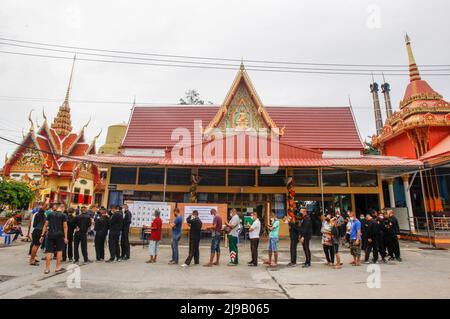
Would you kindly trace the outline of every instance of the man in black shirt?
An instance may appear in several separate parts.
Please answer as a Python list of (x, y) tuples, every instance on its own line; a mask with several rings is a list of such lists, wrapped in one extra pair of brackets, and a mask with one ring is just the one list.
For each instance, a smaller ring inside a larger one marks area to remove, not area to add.
[(121, 238), (121, 240), (122, 260), (128, 260), (130, 257), (130, 252), (129, 235), (130, 227), (131, 223), (132, 215), (128, 208), (127, 204), (123, 205), (123, 226)]
[(77, 263), (79, 262), (79, 246), (81, 242), (81, 249), (85, 264), (86, 263), (90, 262), (88, 257), (87, 242), (87, 233), (91, 225), (91, 218), (87, 213), (86, 209), (82, 209), (80, 215), (75, 216), (73, 223), (75, 227), (74, 234), (74, 262)]
[(67, 253), (66, 255), (66, 250), (63, 251), (63, 261), (66, 261), (67, 256), (68, 257), (70, 262), (74, 261), (73, 260), (74, 237), (75, 225), (74, 226), (75, 213), (75, 209), (71, 207), (70, 206), (67, 210), (67, 214), (68, 234), (68, 240), (67, 249)]
[(300, 231), (301, 241), (305, 255), (305, 262), (303, 266), (301, 267), (306, 268), (311, 266), (311, 259), (310, 242), (312, 235), (312, 223), (310, 218), (308, 214), (307, 213), (306, 208), (302, 208), (301, 211), (302, 216), (302, 220), (300, 228)]
[(199, 264), (199, 245), (201, 234), (202, 223), (198, 215), (198, 211), (194, 210), (190, 216), (186, 219), (186, 223), (190, 226), (189, 239), (189, 254), (185, 262), (182, 266), (183, 267), (189, 266), (194, 257), (194, 264)]
[(46, 246), (46, 261), (45, 274), (48, 274), (50, 271), (50, 265), (52, 256), (56, 251), (56, 267), (55, 272), (57, 273), (65, 271), (61, 267), (62, 251), (64, 247), (68, 242), (67, 237), (68, 228), (67, 223), (67, 217), (64, 213), (65, 208), (66, 208), (65, 204), (60, 204), (56, 212), (51, 211), (48, 215), (41, 234), (40, 242), (43, 242), (45, 234), (47, 235)]
[(290, 246), (290, 263), (286, 266), (291, 267), (292, 267), (296, 265), (297, 261), (297, 248), (299, 240), (300, 232), (300, 225), (296, 215), (294, 220), (289, 220), (289, 224)]
[(390, 256), (389, 260), (393, 260), (394, 258), (398, 261), (401, 262), (399, 241), (400, 235), (400, 229), (398, 221), (394, 214), (393, 210), (389, 209), (387, 212), (388, 217), (387, 224), (388, 224), (387, 229), (388, 227), (387, 232), (389, 249), (388, 249)]
[(365, 220), (365, 224), (367, 224), (366, 233), (365, 259), (365, 263), (370, 263), (369, 258), (372, 251), (373, 255), (372, 263), (376, 263), (378, 260), (379, 244), (378, 239), (380, 238), (381, 228), (377, 221), (373, 218), (371, 214), (367, 214)]
[(29, 260), (30, 265), (34, 266), (38, 266), (39, 265), (37, 260), (36, 259), (36, 255), (40, 245), (40, 238), (46, 220), (45, 211), (48, 205), (48, 201), (42, 206), (38, 207), (38, 211), (34, 216), (33, 221), (32, 244), (32, 248), (30, 256), (30, 262)]
[(116, 260), (121, 262), (120, 253), (120, 245), (119, 240), (123, 227), (123, 215), (120, 210), (120, 206), (113, 206), (111, 210), (112, 215), (109, 221), (109, 237), (108, 239), (109, 243), (110, 259), (105, 262), (112, 262)]
[(108, 230), (109, 218), (106, 209), (102, 208), (101, 210), (100, 208), (100, 216), (95, 219), (94, 231), (95, 229), (95, 240), (96, 260), (98, 261), (102, 261), (104, 260), (105, 250), (104, 245), (105, 247), (105, 242)]

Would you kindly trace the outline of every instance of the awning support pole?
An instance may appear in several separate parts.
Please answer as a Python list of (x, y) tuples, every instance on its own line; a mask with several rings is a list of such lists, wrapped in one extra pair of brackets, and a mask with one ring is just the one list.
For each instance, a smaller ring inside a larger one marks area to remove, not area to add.
[(424, 185), (423, 182), (422, 170), (419, 171), (420, 175), (421, 185), (423, 201), (425, 214), (427, 227), (427, 232), (429, 240), (429, 244), (431, 248), (433, 246), (432, 243), (429, 226), (428, 212), (427, 209)]
[(166, 202), (166, 193), (167, 177), (167, 167), (165, 167), (164, 170), (164, 178), (163, 193), (163, 202)]
[(321, 195), (322, 212), (325, 216), (324, 198), (324, 194), (323, 181), (323, 177), (322, 168), (319, 168), (320, 176)]

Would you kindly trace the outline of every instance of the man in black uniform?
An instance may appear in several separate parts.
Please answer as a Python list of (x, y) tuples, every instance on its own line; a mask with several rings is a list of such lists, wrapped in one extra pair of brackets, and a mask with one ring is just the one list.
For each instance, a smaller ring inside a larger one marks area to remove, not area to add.
[(182, 266), (183, 267), (189, 266), (194, 257), (194, 264), (199, 264), (199, 245), (201, 234), (202, 223), (198, 215), (198, 211), (194, 210), (191, 215), (187, 218), (186, 223), (190, 226), (189, 239), (189, 254), (185, 262)]
[(310, 218), (308, 214), (307, 213), (306, 208), (301, 208), (302, 220), (300, 228), (300, 231), (301, 241), (305, 255), (305, 262), (303, 266), (301, 267), (306, 268), (311, 266), (311, 253), (309, 245), (310, 245), (310, 241), (312, 236), (312, 223)]
[(130, 253), (129, 234), (132, 217), (132, 215), (128, 208), (127, 204), (123, 205), (123, 227), (121, 236), (121, 240), (122, 260), (128, 260), (130, 257)]
[(75, 209), (71, 207), (69, 207), (66, 212), (65, 212), (67, 216), (68, 232), (68, 243), (63, 251), (63, 261), (67, 261), (66, 260), (68, 256), (70, 262), (74, 261), (73, 260), (74, 235), (75, 227), (74, 223), (75, 213)]
[(65, 271), (65, 269), (61, 267), (62, 251), (67, 243), (67, 234), (68, 230), (67, 221), (67, 217), (64, 213), (65, 208), (65, 204), (60, 204), (58, 207), (56, 212), (53, 211), (49, 212), (41, 234), (40, 242), (44, 242), (44, 236), (47, 235), (46, 240), (46, 261), (45, 274), (48, 274), (50, 271), (50, 266), (52, 255), (56, 252), (56, 267), (55, 272), (57, 273)]
[(95, 219), (95, 223), (94, 227), (95, 233), (95, 238), (94, 243), (95, 241), (96, 261), (103, 261), (105, 253), (105, 242), (108, 230), (109, 218), (106, 209), (102, 208), (99, 212), (100, 212), (100, 216)]
[(119, 240), (121, 232), (123, 228), (123, 215), (120, 210), (120, 206), (113, 206), (111, 211), (112, 215), (109, 221), (109, 237), (108, 239), (109, 243), (110, 259), (105, 262), (114, 262), (117, 257), (117, 261), (121, 261), (120, 248), (120, 244)]
[(378, 238), (379, 240), (381, 230), (379, 225), (375, 219), (374, 220), (371, 214), (367, 214), (365, 219), (367, 226), (366, 234), (366, 238), (367, 242), (366, 241), (365, 258), (365, 264), (370, 263), (369, 259), (372, 252), (373, 252), (373, 256), (372, 263), (376, 263), (378, 260)]
[(399, 241), (400, 233), (400, 229), (398, 221), (394, 214), (393, 210), (389, 209), (387, 212), (388, 218), (388, 241), (389, 247), (388, 249), (390, 257), (389, 260), (393, 260), (394, 258), (398, 261), (401, 262)]
[(85, 264), (91, 262), (88, 257), (87, 242), (87, 233), (91, 225), (91, 218), (87, 213), (86, 209), (82, 209), (80, 215), (75, 216), (73, 223), (75, 227), (74, 236), (74, 263), (79, 263), (79, 246), (81, 242), (81, 249)]
[[(297, 248), (299, 240), (300, 232), (300, 228), (299, 219), (296, 213), (295, 215), (295, 216), (294, 220), (289, 219), (289, 224), (290, 246), (290, 263), (286, 266), (291, 267), (292, 267), (296, 265), (297, 261)], [(296, 211), (297, 212), (298, 208)]]
[(367, 232), (369, 225), (368, 221), (366, 220), (364, 215), (362, 214), (360, 215), (361, 229), (361, 248), (364, 252), (366, 250), (367, 246)]
[(36, 255), (40, 245), (40, 238), (46, 220), (45, 213), (46, 208), (49, 204), (47, 203), (40, 207), (39, 206), (38, 210), (33, 219), (32, 245), (32, 248), (30, 256), (30, 262), (29, 260), (30, 265), (34, 266), (38, 266), (39, 265), (37, 260), (36, 259)]

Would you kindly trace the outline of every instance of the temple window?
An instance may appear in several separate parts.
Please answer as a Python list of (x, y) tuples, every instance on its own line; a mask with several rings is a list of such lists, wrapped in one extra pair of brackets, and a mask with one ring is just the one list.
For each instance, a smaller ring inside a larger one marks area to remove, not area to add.
[(293, 172), (294, 182), (296, 186), (310, 187), (314, 187), (319, 186), (318, 170), (314, 169), (295, 169)]
[(110, 183), (115, 184), (135, 184), (136, 182), (136, 176), (137, 168), (129, 167), (113, 167), (112, 166), (111, 171)]
[(260, 170), (259, 172), (258, 170), (258, 185), (261, 186), (285, 186), (286, 171), (282, 169), (280, 169), (274, 174), (261, 174)]
[(170, 168), (167, 171), (167, 184), (172, 185), (190, 185), (191, 183), (191, 170), (190, 168), (186, 169)]
[(348, 177), (347, 172), (346, 170), (342, 170), (336, 169), (338, 170), (323, 170), (322, 177), (324, 186), (334, 186), (347, 187), (348, 185)]
[(140, 168), (139, 173), (139, 184), (141, 185), (156, 184), (164, 184), (164, 168)]
[(228, 171), (228, 185), (231, 186), (255, 186), (256, 178), (255, 174), (255, 170), (251, 169), (231, 169), (229, 170)]
[(199, 168), (198, 173), (200, 177), (199, 185), (204, 186), (225, 186), (226, 176), (226, 170), (224, 169), (200, 169)]
[(377, 173), (376, 171), (351, 171), (350, 174), (350, 182), (352, 187), (374, 187), (378, 186)]

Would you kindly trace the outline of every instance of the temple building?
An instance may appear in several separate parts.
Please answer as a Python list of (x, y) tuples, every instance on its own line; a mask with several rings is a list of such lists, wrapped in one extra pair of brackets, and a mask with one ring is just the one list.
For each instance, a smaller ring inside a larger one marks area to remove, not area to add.
[[(423, 164), (416, 159), (406, 159), (394, 156), (364, 155), (364, 147), (359, 134), (351, 106), (331, 107), (307, 107), (267, 106), (263, 104), (252, 83), (245, 68), (242, 64), (223, 102), (219, 105), (179, 105), (154, 107), (134, 106), (120, 148), (120, 154), (94, 154), (81, 157), (84, 161), (91, 161), (108, 169), (103, 206), (121, 204), (126, 200), (213, 203), (227, 203), (229, 208), (235, 208), (242, 213), (254, 211), (262, 214), (264, 204), (268, 203), (280, 218), (290, 214), (296, 202), (306, 206), (311, 213), (318, 214), (322, 211), (330, 211), (354, 209), (360, 213), (385, 207), (382, 184), (382, 176), (416, 170)], [(275, 170), (268, 172), (275, 165)]]
[(383, 126), (381, 115), (378, 116), (380, 108), (378, 97), (378, 85), (374, 82), (370, 86), (374, 99), (374, 105), (377, 127), (377, 133), (372, 137), (373, 146), (379, 149), (383, 156), (396, 156), (404, 158), (421, 160), (424, 164), (424, 170), (419, 173), (414, 172), (384, 179), (387, 206), (396, 207), (402, 206), (407, 208), (411, 215), (418, 217), (423, 217), (425, 212), (439, 214), (450, 209), (448, 186), (450, 182), (450, 170), (447, 166), (450, 149), (450, 104), (426, 82), (422, 79), (412, 51), (410, 39), (407, 34), (405, 40), (409, 62), (409, 83), (399, 106), (399, 110), (393, 113), (389, 94), (390, 88), (388, 83), (384, 83), (381, 87), (384, 95), (387, 117)]
[(3, 178), (9, 178), (25, 182), (36, 191), (36, 200), (44, 200), (49, 197), (52, 202), (60, 202), (69, 203), (73, 206), (93, 204), (95, 200), (100, 203), (103, 190), (99, 188), (100, 178), (97, 165), (88, 163), (69, 161), (70, 158), (87, 155), (92, 155), (96, 153), (96, 142), (98, 135), (89, 144), (85, 138), (85, 130), (89, 122), (84, 125), (78, 133), (73, 132), (71, 120), (70, 98), (75, 60), (74, 59), (65, 98), (55, 118), (50, 124), (43, 110), (43, 124), (36, 127), (29, 114), (30, 128), (20, 144), (10, 156), (6, 158), (2, 173)]

